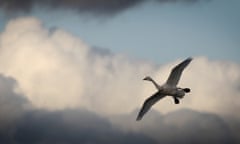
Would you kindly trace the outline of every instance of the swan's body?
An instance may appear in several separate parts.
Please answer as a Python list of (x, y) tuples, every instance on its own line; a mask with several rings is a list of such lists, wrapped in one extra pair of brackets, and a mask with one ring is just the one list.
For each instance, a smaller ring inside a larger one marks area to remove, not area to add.
[(172, 96), (176, 105), (177, 104), (179, 103), (179, 98), (182, 98), (186, 95), (184, 94), (190, 92), (190, 89), (188, 88), (181, 88), (177, 87), (177, 85), (180, 79), (182, 72), (189, 63), (191, 62), (192, 58), (188, 58), (173, 68), (165, 84), (161, 85), (161, 86), (156, 83), (152, 78), (148, 76), (143, 79), (143, 80), (147, 80), (152, 82), (157, 89), (158, 91), (150, 97), (147, 99), (145, 101), (138, 115), (137, 120), (141, 120), (144, 114), (149, 111), (152, 106), (153, 105), (159, 100), (167, 96)]

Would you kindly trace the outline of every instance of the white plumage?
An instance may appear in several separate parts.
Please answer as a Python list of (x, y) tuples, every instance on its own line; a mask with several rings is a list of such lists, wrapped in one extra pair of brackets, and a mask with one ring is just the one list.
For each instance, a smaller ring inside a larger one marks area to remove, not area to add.
[(143, 80), (147, 80), (152, 82), (157, 89), (158, 91), (150, 97), (146, 99), (138, 115), (136, 120), (141, 120), (145, 113), (149, 111), (152, 106), (153, 105), (159, 100), (167, 96), (172, 96), (174, 100), (175, 104), (179, 104), (179, 98), (183, 98), (185, 94), (186, 93), (190, 92), (190, 89), (188, 88), (183, 88), (177, 87), (177, 85), (180, 79), (181, 75), (183, 71), (186, 67), (192, 60), (191, 56), (190, 58), (188, 58), (173, 68), (166, 82), (166, 83), (161, 86), (156, 83), (152, 78), (148, 76), (143, 79)]

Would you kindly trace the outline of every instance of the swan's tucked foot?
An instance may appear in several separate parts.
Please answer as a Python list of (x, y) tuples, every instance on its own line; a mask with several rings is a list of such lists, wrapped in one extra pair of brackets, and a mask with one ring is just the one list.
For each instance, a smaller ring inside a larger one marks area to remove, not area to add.
[(191, 91), (190, 88), (184, 88), (183, 90), (187, 93), (189, 93)]
[(178, 98), (174, 97), (174, 102), (175, 104), (179, 104), (180, 102)]

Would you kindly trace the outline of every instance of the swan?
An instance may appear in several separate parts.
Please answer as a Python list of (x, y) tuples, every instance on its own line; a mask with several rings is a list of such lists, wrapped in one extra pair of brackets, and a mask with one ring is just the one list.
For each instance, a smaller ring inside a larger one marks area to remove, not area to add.
[(161, 99), (167, 96), (171, 96), (173, 99), (175, 104), (179, 104), (179, 99), (183, 98), (185, 95), (185, 93), (189, 93), (190, 92), (190, 88), (183, 88), (177, 87), (177, 85), (180, 79), (181, 75), (183, 71), (188, 65), (192, 60), (192, 58), (190, 57), (186, 59), (172, 69), (170, 74), (167, 80), (163, 85), (159, 85), (149, 76), (146, 77), (142, 80), (151, 81), (158, 91), (154, 94), (145, 100), (141, 109), (138, 115), (136, 120), (138, 121), (141, 120), (145, 113), (147, 113), (154, 104)]

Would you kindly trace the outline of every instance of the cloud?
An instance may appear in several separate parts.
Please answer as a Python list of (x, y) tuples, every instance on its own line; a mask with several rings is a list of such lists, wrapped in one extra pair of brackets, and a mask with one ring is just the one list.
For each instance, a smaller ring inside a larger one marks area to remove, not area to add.
[(30, 106), (25, 98), (21, 93), (17, 92), (16, 87), (17, 89), (17, 83), (13, 78), (4, 76), (5, 75), (0, 74), (0, 142), (4, 141), (8, 141), (12, 139), (7, 135), (10, 134), (10, 136), (13, 132), (14, 131), (16, 122), (18, 121), (23, 114), (26, 109)]
[(154, 110), (148, 113), (148, 117), (139, 122), (134, 121), (137, 111), (127, 114), (119, 114), (109, 117), (103, 117), (96, 113), (82, 109), (67, 109), (55, 111), (49, 111), (42, 109), (36, 109), (32, 107), (25, 108), (30, 103), (25, 99), (23, 94), (16, 92), (17, 81), (12, 78), (0, 75), (0, 91), (1, 89), (0, 100), (1, 103), (0, 108), (0, 143), (15, 144), (39, 143), (44, 144), (58, 143), (67, 144), (86, 144), (90, 143), (99, 144), (109, 144), (113, 143), (120, 144), (132, 143), (147, 144), (163, 143), (172, 144), (179, 143), (177, 144), (192, 143), (205, 143), (209, 142), (213, 144), (226, 143), (236, 144), (239, 143), (238, 135), (240, 125), (239, 121), (231, 118), (226, 121), (217, 115), (209, 113), (202, 113), (192, 110), (185, 109), (169, 113), (164, 115)]
[(20, 116), (26, 108), (30, 107), (27, 100), (21, 93), (17, 92), (16, 91), (17, 83), (13, 78), (4, 76), (1, 73), (0, 75), (0, 129), (4, 127), (8, 127), (8, 124), (12, 123), (12, 122)]
[[(143, 61), (133, 60), (123, 55), (110, 53), (108, 50), (103, 50), (99, 48), (91, 48), (79, 38), (61, 29), (50, 30), (45, 28), (43, 24), (37, 19), (32, 17), (22, 18), (14, 19), (8, 23), (5, 29), (0, 36), (0, 72), (17, 80), (19, 87), (31, 104), (38, 108), (50, 110), (61, 110), (67, 108), (84, 108), (104, 115), (120, 113), (128, 113), (141, 106), (144, 100), (149, 96), (156, 91), (152, 84), (142, 81), (143, 76), (150, 75), (161, 84), (166, 80), (172, 67), (181, 61), (180, 60), (164, 65), (159, 66)], [(217, 61), (212, 61), (205, 57), (195, 57), (189, 67), (184, 71), (179, 86), (184, 87), (190, 87), (193, 91), (180, 101), (180, 105), (173, 105), (172, 98), (165, 98), (152, 108), (164, 113), (178, 109), (187, 108), (205, 112), (209, 112), (224, 115), (236, 116), (234, 112), (236, 109), (240, 109), (240, 105), (238, 102), (240, 98), (239, 92), (240, 70), (239, 64), (233, 62)]]
[(143, 144), (156, 143), (156, 140), (146, 135), (136, 131), (129, 132), (123, 131), (116, 125), (114, 125), (107, 120), (107, 119), (87, 110), (72, 109), (67, 109), (58, 111), (54, 111), (50, 112), (42, 109), (25, 109), (25, 106), (28, 105), (28, 102), (24, 96), (14, 91), (17, 86), (17, 82), (12, 78), (0, 75), (0, 88), (1, 92), (0, 99), (1, 104), (0, 107), (0, 114), (1, 118), (0, 125), (0, 142), (3, 143), (23, 144), (30, 143), (40, 143), (44, 144), (57, 143), (68, 143), (70, 144), (81, 143), (85, 144), (90, 143), (105, 143), (103, 144), (110, 143), (124, 144), (127, 143), (138, 143)]
[[(118, 112), (130, 111), (130, 107), (135, 109), (137, 102), (133, 105), (128, 105), (124, 111), (121, 104), (127, 101), (127, 97), (131, 96), (130, 99), (134, 100), (136, 96), (141, 96), (142, 91), (134, 91), (144, 89), (139, 81), (140, 81), (146, 72), (152, 69), (148, 64), (128, 60), (125, 56), (120, 55), (104, 54), (98, 50), (95, 50), (86, 45), (82, 40), (62, 30), (58, 29), (53, 32), (51, 32), (47, 29), (35, 18), (22, 18), (11, 21), (8, 25), (5, 30), (1, 35), (0, 58), (0, 71), (7, 75), (13, 76), (19, 83), (20, 88), (24, 91), (29, 100), (37, 107), (51, 109), (58, 109), (79, 107), (86, 107), (92, 110), (97, 110), (100, 112)], [(135, 83), (129, 86), (124, 84), (127, 80)]]
[[(105, 16), (117, 14), (118, 13), (132, 7), (137, 6), (145, 2), (150, 2), (147, 0), (44, 0), (40, 1), (34, 0), (21, 0), (21, 3), (17, 0), (10, 0), (12, 1), (6, 0), (1, 0), (0, 3), (1, 8), (8, 12), (12, 13), (23, 12), (30, 12), (35, 6), (40, 7), (48, 8), (49, 10), (58, 9), (65, 9), (72, 10), (76, 11), (80, 13), (84, 13), (96, 15), (105, 15)], [(154, 2), (159, 2), (160, 4), (164, 3), (175, 2), (192, 3), (200, 1), (204, 1), (202, 0), (151, 0)]]
[(239, 109), (239, 94), (240, 66), (236, 63), (209, 59), (205, 57), (196, 57), (183, 73), (179, 86), (192, 88), (192, 92), (183, 98), (179, 105), (174, 105), (172, 98), (167, 98), (154, 105), (153, 109), (139, 122), (135, 121), (139, 108), (145, 99), (155, 91), (154, 85), (142, 81), (143, 76), (150, 75), (160, 83), (165, 81), (172, 67), (180, 62), (183, 58), (163, 65), (155, 65), (148, 62), (133, 60), (123, 55), (115, 54), (103, 49), (90, 47), (79, 38), (61, 29), (49, 30), (35, 17), (15, 19), (9, 22), (4, 30), (0, 35), (0, 128), (0, 143), (25, 143), (83, 143), (166, 143), (170, 144), (177, 143), (239, 143), (239, 133), (240, 129), (239, 116), (235, 113)]
[(82, 110), (67, 110), (54, 112), (50, 112), (39, 110), (37, 111), (32, 111), (27, 113), (22, 117), (21, 121), (17, 124), (14, 135), (14, 141), (21, 144), (32, 143), (40, 143), (44, 144), (57, 143), (79, 144), (77, 143), (86, 144), (90, 143), (97, 144), (107, 144), (114, 143), (118, 144), (131, 143), (141, 143), (139, 144), (156, 143), (152, 139), (142, 134), (135, 132), (129, 132), (127, 133), (120, 130), (115, 126), (110, 123), (104, 118), (102, 118), (95, 114), (91, 112)]
[(48, 111), (41, 109), (36, 109), (33, 107), (31, 105), (24, 95), (19, 92), (16, 92), (17, 85), (17, 81), (10, 77), (7, 77), (1, 74), (0, 75), (0, 143), (9, 144), (21, 144), (34, 143), (49, 144), (53, 143), (72, 144), (79, 144), (77, 143), (86, 144), (92, 143), (101, 144), (105, 144), (112, 143), (121, 144), (130, 143), (149, 144), (157, 143), (152, 139), (146, 136), (137, 132), (123, 132), (117, 127), (111, 124), (107, 119), (87, 110), (79, 109), (67, 109), (59, 111)]
[(123, 130), (129, 132), (140, 132), (145, 135), (155, 140), (159, 143), (175, 144), (176, 143), (180, 144), (191, 143), (209, 143), (216, 144), (220, 143), (222, 144), (233, 143), (237, 143), (239, 142), (237, 134), (239, 130), (233, 129), (231, 126), (232, 124), (236, 126), (240, 123), (232, 122), (226, 122), (225, 119), (217, 115), (210, 113), (204, 113), (193, 110), (187, 109), (183, 109), (165, 114), (161, 114), (158, 112), (153, 110), (148, 113), (148, 117), (139, 122), (134, 121), (135, 116), (137, 112), (132, 113), (127, 115), (122, 115), (112, 118), (112, 122)]
[[(81, 143), (86, 144), (90, 143), (103, 144), (113, 143), (120, 144), (131, 143), (148, 144), (163, 143), (172, 144), (179, 143), (177, 144), (194, 143), (205, 143), (209, 142), (213, 144), (229, 144), (227, 143), (235, 144), (239, 143), (238, 135), (239, 129), (239, 123), (235, 122), (227, 123), (222, 118), (217, 115), (206, 113), (202, 113), (186, 109), (184, 110), (177, 111), (163, 115), (155, 111), (151, 111), (149, 117), (139, 122), (135, 122), (135, 112), (130, 114), (116, 115), (111, 118), (111, 122), (108, 120), (92, 112), (84, 110), (69, 110), (64, 110), (51, 112), (43, 110), (38, 110), (26, 111), (12, 126), (12, 132), (6, 131), (0, 135), (0, 142), (3, 143), (23, 144), (30, 143), (36, 143), (49, 144), (53, 143), (74, 144)], [(237, 126), (232, 129), (231, 125)]]

